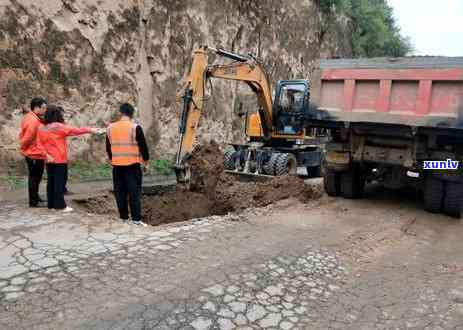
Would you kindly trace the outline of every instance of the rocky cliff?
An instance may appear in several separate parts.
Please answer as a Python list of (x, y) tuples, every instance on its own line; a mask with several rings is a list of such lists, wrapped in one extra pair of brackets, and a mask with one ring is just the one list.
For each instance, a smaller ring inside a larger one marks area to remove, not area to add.
[[(295, 0), (286, 2), (274, 0), (182, 0), (0, 0), (0, 155), (1, 161), (20, 159), (17, 149), (17, 133), (22, 112), (27, 110), (30, 98), (37, 95), (45, 96), (49, 101), (63, 105), (70, 123), (77, 125), (106, 125), (113, 117), (120, 102), (129, 101), (137, 105), (139, 119), (149, 139), (155, 157), (163, 159), (174, 152), (177, 135), (177, 127), (180, 108), (175, 99), (181, 80), (188, 71), (193, 49), (202, 43), (244, 53), (251, 52), (262, 58), (273, 80), (293, 78), (308, 78), (315, 58), (350, 55), (349, 22), (345, 17), (321, 14), (317, 0)], [(207, 103), (207, 108), (201, 123), (201, 139), (213, 138), (221, 142), (236, 140), (242, 136), (241, 121), (232, 114), (232, 106), (239, 87), (235, 82), (214, 81), (213, 95)], [(91, 160), (101, 160), (104, 154), (103, 141), (97, 138), (80, 138), (72, 142), (72, 155)]]

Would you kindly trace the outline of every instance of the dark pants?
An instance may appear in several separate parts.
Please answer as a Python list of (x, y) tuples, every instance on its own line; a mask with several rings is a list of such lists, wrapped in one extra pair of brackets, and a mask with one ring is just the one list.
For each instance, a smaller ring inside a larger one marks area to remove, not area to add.
[(40, 160), (32, 159), (26, 156), (26, 160), (28, 168), (28, 181), (29, 201), (29, 205), (33, 207), (38, 205), (40, 200), (39, 195), (39, 188), (42, 178), (44, 170), (44, 161)]
[(58, 210), (66, 208), (66, 204), (64, 198), (65, 175), (67, 166), (67, 164), (47, 164), (47, 173), (48, 177), (47, 186), (47, 190), (48, 208), (51, 209), (58, 209)]
[(67, 193), (68, 191), (67, 187), (68, 175), (68, 166), (66, 166), (65, 171), (64, 187), (64, 193)]
[(141, 221), (141, 205), (142, 175), (140, 164), (135, 164), (128, 166), (113, 166), (113, 179), (114, 189), (117, 205), (121, 219), (129, 219), (129, 204), (130, 206), (130, 213), (133, 221)]

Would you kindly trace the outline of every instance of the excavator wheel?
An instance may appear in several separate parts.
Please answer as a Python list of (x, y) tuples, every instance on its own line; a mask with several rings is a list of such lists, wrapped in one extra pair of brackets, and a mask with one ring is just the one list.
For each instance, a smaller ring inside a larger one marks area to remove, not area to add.
[(224, 154), (224, 166), (225, 170), (234, 170), (235, 168), (235, 164), (233, 158), (235, 151), (230, 149), (228, 150), (226, 150)]
[(270, 158), (268, 162), (263, 165), (262, 168), (265, 174), (270, 175), (275, 175), (275, 170), (277, 157), (281, 154), (277, 153), (272, 153)]
[(295, 175), (297, 171), (297, 162), (295, 156), (291, 154), (287, 153), (280, 153), (276, 160), (275, 167), (275, 175), (278, 176), (284, 175), (286, 174)]

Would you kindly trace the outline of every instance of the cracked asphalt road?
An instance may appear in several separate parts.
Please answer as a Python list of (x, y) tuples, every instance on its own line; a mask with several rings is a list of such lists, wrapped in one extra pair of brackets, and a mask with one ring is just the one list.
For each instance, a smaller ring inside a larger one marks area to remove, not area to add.
[(444, 216), (426, 214), (410, 195), (393, 194), (372, 188), (367, 199), (354, 201), (324, 197), (305, 205), (290, 200), (262, 209), (246, 211), (242, 214), (200, 219), (170, 226), (143, 228), (119, 223), (107, 217), (76, 213), (67, 215), (40, 210), (25, 209), (13, 203), (0, 205), (0, 329), (356, 329), (463, 329), (463, 224)]

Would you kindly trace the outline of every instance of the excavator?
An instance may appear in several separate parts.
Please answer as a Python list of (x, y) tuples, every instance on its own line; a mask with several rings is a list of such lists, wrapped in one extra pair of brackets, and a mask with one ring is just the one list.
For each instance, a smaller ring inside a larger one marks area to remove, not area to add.
[[(207, 83), (211, 78), (239, 81), (248, 85), (257, 98), (258, 109), (252, 113), (246, 112), (245, 131), (248, 143), (229, 145), (224, 154), (224, 168), (227, 173), (256, 176), (277, 176), (287, 174), (296, 174), (298, 168), (305, 168), (310, 176), (320, 176), (323, 136), (319, 131), (305, 129), (304, 120), (310, 117), (310, 83), (306, 80), (285, 80), (277, 82), (273, 98), (269, 79), (262, 65), (254, 55), (243, 55), (221, 49), (202, 46), (194, 50), (192, 65), (180, 98), (183, 104), (179, 127), (180, 138), (174, 167), (178, 182), (187, 183), (191, 176), (189, 162), (196, 140), (196, 131), (204, 108)], [(226, 64), (208, 64), (208, 56), (211, 52), (217, 57), (232, 60)]]

